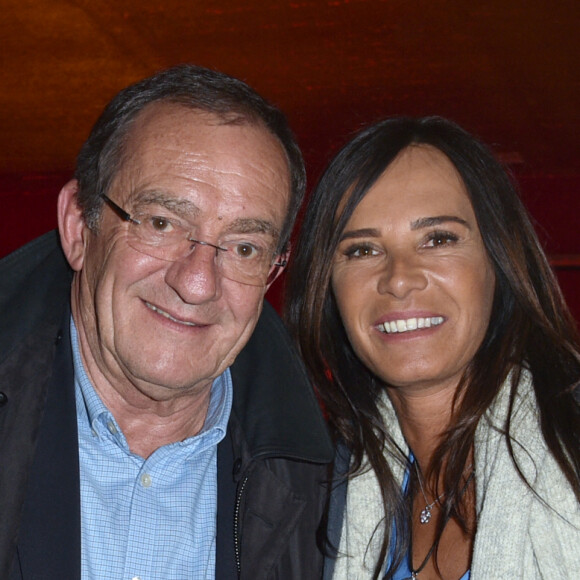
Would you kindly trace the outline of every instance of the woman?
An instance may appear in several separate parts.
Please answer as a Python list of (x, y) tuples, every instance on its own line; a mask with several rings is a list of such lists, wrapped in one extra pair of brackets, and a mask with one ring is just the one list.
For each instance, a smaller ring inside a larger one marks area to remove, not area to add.
[(580, 571), (580, 412), (577, 400), (580, 360), (576, 328), (527, 215), (506, 174), (487, 149), (459, 127), (441, 118), (403, 119), (387, 120), (361, 132), (330, 164), (311, 199), (294, 256), (289, 283), (287, 317), (327, 413), (339, 449), (329, 513), (329, 551), (336, 551), (327, 561), (326, 577), (343, 579), (384, 578), (458, 579), (565, 578)]

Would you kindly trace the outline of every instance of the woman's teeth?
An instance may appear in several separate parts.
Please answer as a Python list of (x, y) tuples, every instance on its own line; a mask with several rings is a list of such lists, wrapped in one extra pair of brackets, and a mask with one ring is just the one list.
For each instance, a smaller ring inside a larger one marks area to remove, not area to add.
[(389, 333), (400, 333), (437, 326), (443, 323), (444, 318), (440, 316), (436, 316), (438, 317), (414, 318), (395, 320), (378, 325), (378, 329), (382, 332)]

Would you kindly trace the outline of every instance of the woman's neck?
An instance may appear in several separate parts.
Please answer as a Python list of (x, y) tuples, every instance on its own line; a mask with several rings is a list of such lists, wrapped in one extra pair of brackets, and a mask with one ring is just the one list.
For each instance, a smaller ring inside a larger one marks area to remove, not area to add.
[(455, 385), (447, 387), (417, 390), (389, 387), (388, 394), (397, 413), (402, 432), (422, 470), (426, 469), (434, 452), (451, 423), (453, 404), (456, 389)]

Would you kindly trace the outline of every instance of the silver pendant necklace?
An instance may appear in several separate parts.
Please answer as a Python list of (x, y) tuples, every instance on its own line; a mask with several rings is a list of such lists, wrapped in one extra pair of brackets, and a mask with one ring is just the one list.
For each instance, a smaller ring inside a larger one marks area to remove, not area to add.
[(432, 518), (432, 508), (444, 497), (445, 493), (440, 494), (432, 503), (429, 503), (425, 493), (421, 477), (418, 466), (416, 460), (414, 463), (420, 488), (424, 499), (426, 504), (424, 509), (420, 513), (419, 519), (421, 524), (425, 524), (429, 523)]
[[(424, 489), (417, 461), (415, 461), (414, 464), (421, 492), (426, 504), (425, 508), (421, 511), (419, 519), (421, 524), (425, 524), (429, 523), (432, 517), (432, 509), (445, 494), (441, 494), (431, 503), (428, 502)], [(438, 539), (432, 544), (430, 549), (418, 568), (414, 569), (412, 564), (413, 560), (412, 539), (411, 540), (409, 550), (411, 576), (403, 580), (418, 580), (419, 573), (424, 569), (431, 557), (439, 541)]]
[[(438, 537), (432, 545), (424, 559), (417, 569), (413, 569), (413, 549), (412, 534), (409, 547), (410, 567), (411, 576), (404, 580), (418, 580), (419, 574), (425, 567), (439, 543), (441, 536)], [(442, 494), (431, 504), (427, 504), (424, 510), (422, 510), (420, 517), (421, 524), (425, 524), (429, 522), (431, 518), (431, 508), (442, 498), (444, 494)], [(472, 470), (466, 481), (464, 486), (462, 489), (459, 497), (461, 498), (469, 486), (475, 475), (475, 470)], [(415, 462), (416, 472), (423, 496), (427, 503), (427, 499), (422, 486), (419, 470)], [(449, 520), (449, 516), (447, 516), (443, 524), (443, 529), (445, 528)], [(471, 469), (474, 465), (470, 465), (468, 469)], [(424, 514), (427, 516), (424, 522)]]

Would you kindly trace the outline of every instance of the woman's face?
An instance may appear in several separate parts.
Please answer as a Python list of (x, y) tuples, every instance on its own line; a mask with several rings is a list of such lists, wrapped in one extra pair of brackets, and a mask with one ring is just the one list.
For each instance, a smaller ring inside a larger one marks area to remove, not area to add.
[(432, 146), (412, 146), (402, 151), (358, 205), (344, 229), (333, 263), (332, 286), (343, 322), (353, 348), (363, 363), (382, 380), (394, 387), (425, 389), (455, 388), (462, 374), (480, 346), (489, 323), (495, 284), (495, 274), (484, 247), (471, 203), (459, 174), (445, 155)]

